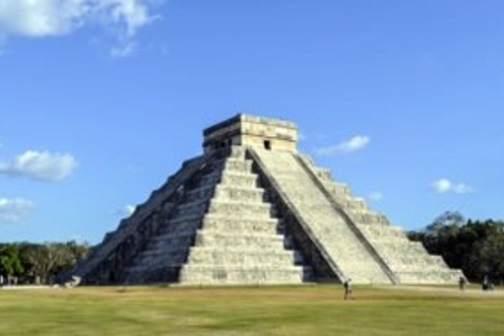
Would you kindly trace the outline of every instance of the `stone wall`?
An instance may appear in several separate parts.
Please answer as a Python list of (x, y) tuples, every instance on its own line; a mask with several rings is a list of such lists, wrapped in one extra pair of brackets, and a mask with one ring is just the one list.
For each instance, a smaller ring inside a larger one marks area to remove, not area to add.
[(203, 146), (206, 153), (207, 152), (231, 146), (249, 146), (259, 148), (265, 148), (273, 150), (281, 150), (295, 152), (297, 151), (297, 142), (298, 138), (296, 125), (290, 122), (274, 119), (239, 114), (232, 118), (208, 128), (204, 132), (204, 142)]
[(175, 174), (159, 189), (153, 192), (151, 196), (144, 204), (139, 206), (135, 212), (130, 218), (123, 220), (115, 232), (106, 234), (102, 243), (95, 247), (85, 259), (78, 263), (73, 271), (74, 274), (82, 278), (84, 284), (102, 284), (117, 283), (122, 281), (122, 273), (127, 265), (142, 251), (151, 237), (155, 235), (165, 223), (184, 193), (184, 185), (191, 185), (191, 181), (206, 164), (212, 160), (212, 156), (202, 156), (195, 159), (186, 161), (180, 170)]
[(340, 183), (333, 181), (329, 170), (317, 167), (313, 161), (305, 157), (298, 157), (307, 171), (311, 172), (315, 183), (324, 190), (327, 198), (331, 200), (340, 211), (344, 212), (348, 222), (352, 224), (355, 232), (371, 249), (379, 262), (386, 266), (387, 272), (394, 279), (394, 283), (407, 284), (456, 284), (460, 276), (464, 276), (461, 271), (448, 268), (440, 256), (429, 255), (421, 243), (409, 241), (406, 235), (401, 228), (392, 226), (384, 215), (377, 213), (370, 209), (364, 199), (352, 196), (349, 187)]

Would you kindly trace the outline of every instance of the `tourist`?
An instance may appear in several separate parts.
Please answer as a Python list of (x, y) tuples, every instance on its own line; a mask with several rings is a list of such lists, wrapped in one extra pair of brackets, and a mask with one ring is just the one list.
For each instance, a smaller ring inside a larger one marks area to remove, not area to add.
[(485, 275), (482, 284), (482, 288), (484, 291), (489, 290), (493, 290), (493, 284), (489, 278), (488, 275)]
[(486, 274), (483, 279), (482, 286), (482, 290), (484, 290), (484, 291), (488, 289), (488, 277)]
[(353, 299), (354, 298), (352, 292), (352, 287), (351, 278), (349, 278), (343, 283), (344, 289), (344, 300), (351, 299)]
[(462, 292), (463, 291), (465, 290), (466, 280), (464, 276), (460, 276), (459, 281), (459, 288)]

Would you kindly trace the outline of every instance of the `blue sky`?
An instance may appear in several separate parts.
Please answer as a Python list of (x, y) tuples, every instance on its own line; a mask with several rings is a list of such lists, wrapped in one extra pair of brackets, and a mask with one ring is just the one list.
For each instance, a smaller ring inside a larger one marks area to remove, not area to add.
[(471, 219), (503, 219), (504, 112), (504, 1), (423, 0), (415, 1), (256, 0), (252, 1), (220, 0), (39, 0), (0, 0), (0, 241), (50, 241), (74, 239), (98, 243), (106, 232), (113, 230), (132, 207), (142, 202), (181, 166), (182, 161), (200, 154), (203, 128), (241, 112), (291, 120), (298, 124), (302, 139), (298, 147), (322, 166), (330, 168), (335, 179), (349, 184), (354, 195), (367, 198), (372, 209), (385, 213), (393, 224), (408, 229), (422, 228), (445, 210), (458, 210)]

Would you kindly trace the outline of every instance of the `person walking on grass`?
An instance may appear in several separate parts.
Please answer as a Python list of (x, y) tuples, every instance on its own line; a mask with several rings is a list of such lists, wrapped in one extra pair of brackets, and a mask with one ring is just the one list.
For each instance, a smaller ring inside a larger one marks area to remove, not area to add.
[(354, 299), (352, 292), (352, 287), (351, 278), (349, 278), (343, 283), (344, 291), (344, 300), (353, 299)]

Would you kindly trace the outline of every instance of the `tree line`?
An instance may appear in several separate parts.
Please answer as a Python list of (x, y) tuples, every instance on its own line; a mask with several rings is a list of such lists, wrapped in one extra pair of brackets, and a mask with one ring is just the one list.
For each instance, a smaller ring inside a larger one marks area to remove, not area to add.
[(423, 230), (409, 232), (408, 237), (412, 240), (422, 242), (429, 253), (442, 256), (450, 268), (460, 268), (471, 282), (481, 282), (486, 276), (496, 284), (501, 284), (504, 280), (504, 222), (492, 219), (484, 220), (466, 220), (460, 212), (447, 212), (442, 214)]
[[(461, 269), (471, 282), (481, 282), (484, 277), (489, 277), (495, 284), (501, 284), (504, 280), (504, 222), (490, 219), (482, 221), (478, 220), (466, 220), (461, 213), (448, 211), (436, 218), (433, 223), (421, 230), (408, 232), (408, 237), (412, 240), (422, 242), (429, 253), (442, 256), (450, 268)], [(60, 243), (54, 242), (39, 244), (25, 242), (19, 243), (0, 243), (0, 283), (25, 283), (46, 284), (53, 283), (59, 275), (72, 269), (78, 261), (88, 253), (90, 246), (86, 243), (78, 243), (74, 241)]]
[(67, 242), (51, 242), (39, 244), (25, 242), (17, 243), (0, 243), (0, 284), (50, 284), (55, 282), (58, 275), (73, 268), (77, 261), (84, 257), (87, 253), (90, 246), (86, 243), (78, 243), (74, 241)]

